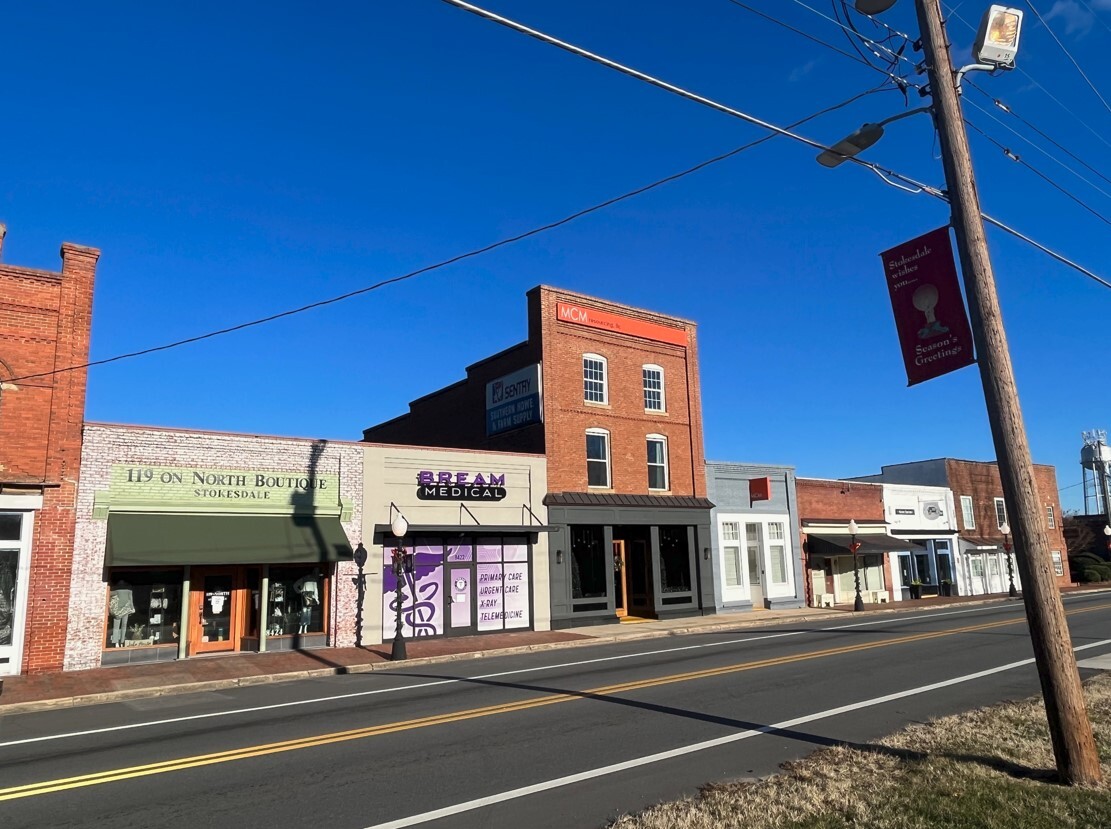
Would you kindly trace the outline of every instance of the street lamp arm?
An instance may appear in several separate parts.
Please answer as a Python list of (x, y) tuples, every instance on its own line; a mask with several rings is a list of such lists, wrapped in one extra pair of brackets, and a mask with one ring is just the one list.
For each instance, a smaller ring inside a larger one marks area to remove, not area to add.
[(971, 71), (982, 71), (993, 72), (1002, 68), (1010, 68), (993, 64), (979, 63), (974, 63), (961, 67), (955, 74), (955, 84), (958, 94), (962, 93), (961, 85), (964, 75)]
[(908, 110), (875, 123), (878, 126), (882, 126), (912, 115), (925, 112), (929, 112), (933, 109), (931, 105), (928, 105)]

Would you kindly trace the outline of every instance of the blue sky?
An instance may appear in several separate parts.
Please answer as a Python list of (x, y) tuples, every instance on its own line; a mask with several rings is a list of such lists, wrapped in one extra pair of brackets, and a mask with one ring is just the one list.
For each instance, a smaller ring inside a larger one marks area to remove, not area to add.
[[(703, 161), (762, 135), (762, 131), (433, 0), (378, 0), (368, 3), (13, 3), (0, 25), (0, 77), (4, 77), (0, 220), (8, 224), (4, 262), (56, 270), (63, 239), (102, 248), (94, 310), (92, 359), (147, 348), (351, 291), (533, 228)], [(202, 343), (91, 369), (87, 410), (92, 420), (357, 440), (363, 427), (403, 413), (409, 400), (461, 378), (465, 365), (524, 339), (526, 289), (543, 282), (698, 321), (706, 448), (710, 459), (794, 464), (802, 476), (837, 477), (875, 473), (881, 465), (943, 455), (986, 460), (994, 456), (978, 373), (974, 367), (908, 389), (877, 253), (948, 222), (945, 204), (895, 189), (864, 169), (818, 167), (811, 149), (781, 138), (546, 234), (348, 301)], [(488, 0), (488, 8), (772, 122), (792, 122), (877, 85), (884, 76), (723, 0)], [(1000, 296), (1034, 458), (1057, 466), (1065, 508), (1081, 506), (1080, 431), (1111, 426), (1111, 387), (1103, 381), (1108, 290), (1013, 238), (988, 229)], [(973, 80), (1100, 172), (1092, 173), (997, 108), (993, 114), (1049, 151), (1049, 158), (974, 107), (965, 111), (973, 122), (1105, 216), (1111, 214), (1111, 114), (1041, 24), (1028, 11), (1017, 71)], [(984, 210), (1109, 278), (1110, 227), (973, 132), (971, 140)], [(1111, 97), (1104, 57), (1111, 46), (1111, 1), (1038, 0), (1035, 6), (1105, 98)], [(894, 124), (866, 157), (932, 184), (943, 183), (930, 122), (917, 115)], [(809, 123), (799, 132), (829, 143), (908, 106), (899, 92), (885, 90)], [(746, 0), (749, 4), (850, 53), (826, 1)], [(983, 3), (947, 2), (954, 55), (966, 57)], [(911, 0), (903, 0), (883, 18), (902, 32), (917, 32)], [(1070, 174), (1059, 162), (1074, 167), (1105, 194)], [(990, 100), (970, 89), (966, 99), (991, 108)]]

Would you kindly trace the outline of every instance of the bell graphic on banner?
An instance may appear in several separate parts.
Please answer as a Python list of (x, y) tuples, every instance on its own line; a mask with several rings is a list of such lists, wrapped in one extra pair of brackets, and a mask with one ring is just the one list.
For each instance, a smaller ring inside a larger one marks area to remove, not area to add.
[(935, 285), (929, 284), (923, 284), (915, 290), (912, 299), (914, 307), (923, 313), (926, 319), (926, 325), (918, 331), (918, 338), (927, 339), (948, 333), (949, 329), (941, 324), (936, 318), (934, 309), (938, 303), (938, 291)]

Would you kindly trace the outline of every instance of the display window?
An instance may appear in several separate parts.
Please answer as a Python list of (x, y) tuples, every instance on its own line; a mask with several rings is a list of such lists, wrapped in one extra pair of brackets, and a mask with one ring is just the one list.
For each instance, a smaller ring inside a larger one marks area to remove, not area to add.
[(269, 584), (267, 598), (267, 637), (290, 636), (325, 632), (326, 626), (325, 610), (326, 580), (319, 567), (307, 565), (295, 566), (272, 566), (269, 571)]
[(104, 648), (123, 648), (146, 647), (176, 644), (179, 640), (183, 577), (182, 569), (150, 570), (136, 570), (114, 569), (109, 575)]

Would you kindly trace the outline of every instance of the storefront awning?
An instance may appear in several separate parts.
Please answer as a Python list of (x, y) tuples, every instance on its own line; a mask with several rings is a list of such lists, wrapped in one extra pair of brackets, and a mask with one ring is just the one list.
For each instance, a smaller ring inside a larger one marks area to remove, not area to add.
[[(897, 538), (884, 534), (867, 534), (854, 536), (859, 545), (858, 555), (871, 555), (897, 551), (905, 551), (924, 547), (922, 543)], [(851, 536), (844, 534), (822, 534), (808, 533), (808, 549), (811, 556), (836, 556), (851, 555), (850, 544)]]
[(119, 513), (109, 515), (105, 566), (319, 563), (352, 559), (352, 548), (337, 516), (209, 515), (174, 515), (147, 513)]

